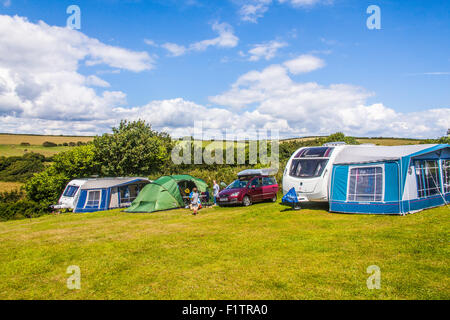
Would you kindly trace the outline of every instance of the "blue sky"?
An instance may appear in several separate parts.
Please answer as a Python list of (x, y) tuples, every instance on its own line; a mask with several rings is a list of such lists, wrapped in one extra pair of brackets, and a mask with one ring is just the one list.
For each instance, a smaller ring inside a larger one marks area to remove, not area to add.
[[(135, 109), (134, 113), (121, 112), (121, 116), (132, 117), (140, 115), (157, 127), (178, 135), (191, 130), (193, 118), (177, 120), (179, 113), (194, 107), (195, 117), (219, 129), (229, 128), (230, 124), (214, 120), (218, 117), (232, 115), (235, 123), (244, 117), (242, 129), (277, 128), (285, 136), (331, 133), (340, 129), (348, 134), (367, 135), (434, 137), (443, 134), (450, 122), (450, 2), (446, 1), (265, 0), (243, 1), (202, 1), (198, 0), (134, 1), (93, 0), (89, 1), (41, 1), (1, 0), (0, 15), (27, 18), (27, 24), (37, 25), (40, 20), (52, 28), (65, 27), (67, 17), (66, 8), (74, 3), (81, 8), (81, 29), (75, 32), (110, 46), (147, 54), (147, 68), (132, 68), (104, 61), (96, 65), (86, 64), (89, 55), (78, 58), (75, 72), (84, 77), (93, 75), (107, 82), (108, 86), (83, 85), (93, 89), (99, 98), (105, 92), (121, 92), (125, 97), (118, 107), (115, 103), (85, 105), (86, 109), (109, 108)], [(28, 100), (17, 99), (17, 107), (8, 109), (0, 103), (1, 131), (36, 131), (40, 133), (72, 133), (83, 134), (100, 133), (121, 117), (116, 115), (108, 123), (100, 112), (87, 119), (66, 111), (72, 107), (62, 108), (64, 116), (29, 111)], [(369, 30), (366, 25), (368, 5), (379, 5), (381, 12), (381, 30)], [(0, 66), (7, 70), (11, 78), (35, 78), (34, 83), (41, 84), (45, 80), (30, 71), (25, 75), (11, 76), (16, 70), (13, 62), (0, 60)], [(304, 57), (299, 63), (313, 63), (311, 69), (293, 72), (283, 63)], [(3, 42), (0, 35), (0, 48), (14, 50), (10, 54), (24, 55), (24, 46)], [(243, 84), (241, 77), (252, 72), (269, 77), (268, 83), (254, 79)], [(42, 121), (42, 126), (11, 125), (16, 119)], [(198, 49), (192, 49), (202, 41), (216, 39), (224, 34), (224, 38)], [(168, 43), (182, 48), (177, 55), (165, 48)], [(263, 51), (251, 51), (257, 47), (277, 47), (271, 54)], [(42, 107), (42, 101), (30, 101), (34, 109)], [(331, 114), (339, 114), (334, 123), (325, 117)], [(292, 116), (281, 115), (284, 105)], [(258, 8), (259, 16), (248, 14), (252, 9)], [(275, 88), (273, 84), (284, 82), (284, 88)], [(323, 89), (311, 88), (303, 84), (315, 84)], [(359, 121), (354, 114), (370, 118)], [(62, 121), (70, 122), (71, 126), (61, 126)], [(271, 66), (285, 66), (280, 69), (274, 68), (267, 70)], [(20, 22), (7, 20), (6, 25)], [(55, 49), (48, 49), (49, 58)], [(320, 120), (306, 119), (310, 115)], [(341, 90), (340, 85), (352, 87)], [(421, 123), (426, 115), (427, 124)], [(210, 111), (211, 115), (202, 117)]]

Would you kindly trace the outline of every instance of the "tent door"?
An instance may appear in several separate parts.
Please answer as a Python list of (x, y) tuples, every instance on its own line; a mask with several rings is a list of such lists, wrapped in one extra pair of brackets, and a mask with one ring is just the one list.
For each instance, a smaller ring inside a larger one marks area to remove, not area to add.
[(111, 189), (111, 194), (110, 199), (109, 208), (118, 208), (119, 206), (119, 198), (118, 189), (119, 188), (115, 187)]

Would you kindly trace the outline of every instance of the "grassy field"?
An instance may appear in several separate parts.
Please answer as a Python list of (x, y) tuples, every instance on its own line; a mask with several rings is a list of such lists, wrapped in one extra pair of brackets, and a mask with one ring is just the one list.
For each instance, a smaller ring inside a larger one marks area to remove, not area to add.
[(51, 156), (64, 151), (70, 150), (73, 147), (66, 146), (48, 147), (44, 147), (41, 145), (22, 146), (18, 145), (0, 145), (0, 156), (4, 156), (8, 157), (13, 156), (23, 156), (27, 152), (32, 152), (39, 153), (47, 157)]
[[(330, 299), (450, 299), (449, 209), (443, 207), (405, 216), (342, 215), (329, 213), (322, 207), (291, 211), (278, 204), (264, 203), (246, 207), (201, 209), (199, 216), (193, 216), (185, 209), (148, 214), (132, 214), (114, 211), (100, 213), (52, 215), (30, 220), (0, 222), (0, 299)], [(66, 289), (66, 267), (77, 264), (81, 270), (81, 290)], [(381, 270), (381, 290), (368, 290), (366, 267), (377, 264)]]
[(24, 184), (17, 182), (6, 182), (0, 181), (0, 192), (2, 192), (16, 190), (20, 189), (20, 187)]
[[(52, 142), (58, 144), (68, 143), (72, 142), (77, 143), (78, 141), (85, 142), (93, 141), (93, 137), (71, 136), (55, 136), (37, 135), (15, 134), (0, 134), (0, 156), (21, 156), (28, 152), (33, 152), (42, 154), (46, 156), (51, 156), (63, 151), (68, 151), (71, 147), (66, 146), (50, 147), (43, 147), (42, 144), (46, 141)], [(20, 143), (29, 143), (29, 146), (21, 146)]]
[(28, 143), (31, 145), (42, 145), (46, 141), (52, 142), (58, 144), (66, 143), (75, 142), (75, 143), (79, 141), (84, 142), (88, 142), (93, 140), (93, 137), (79, 136), (62, 136), (40, 135), (13, 134), (0, 134), (0, 145), (19, 145), (22, 143)]
[[(88, 142), (93, 140), (93, 137), (71, 136), (53, 136), (37, 135), (15, 134), (0, 134), (0, 156), (21, 156), (28, 152), (34, 152), (42, 154), (46, 156), (51, 156), (61, 152), (69, 150), (71, 147), (64, 146), (52, 147), (43, 147), (42, 143), (46, 141), (53, 142), (57, 144), (75, 142)], [(389, 138), (376, 138), (372, 139), (366, 138), (358, 138), (357, 140), (361, 143), (373, 143), (379, 145), (392, 145), (415, 144), (420, 143), (420, 140)], [(306, 137), (304, 138), (281, 140), (280, 143), (298, 140), (308, 140), (315, 139), (315, 137)], [(211, 141), (206, 140), (201, 142), (204, 147), (211, 144)], [(23, 142), (31, 144), (29, 146), (20, 146)], [(218, 145), (222, 146), (222, 143)]]
[[(423, 140), (418, 139), (398, 138), (356, 138), (356, 140), (360, 143), (371, 143), (377, 145), (391, 146), (402, 145), (420, 144)], [(306, 137), (304, 138), (299, 138), (280, 140), (280, 143), (286, 142), (297, 141), (304, 141), (313, 140), (318, 137)]]
[(371, 143), (377, 145), (391, 146), (402, 145), (408, 145), (419, 144), (423, 141), (421, 140), (408, 139), (390, 138), (358, 138), (357, 141), (361, 143)]

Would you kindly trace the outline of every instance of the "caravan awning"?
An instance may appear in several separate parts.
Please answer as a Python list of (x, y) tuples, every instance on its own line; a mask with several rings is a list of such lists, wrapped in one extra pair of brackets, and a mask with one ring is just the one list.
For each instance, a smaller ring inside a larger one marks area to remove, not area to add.
[(392, 146), (372, 146), (358, 145), (345, 147), (336, 157), (334, 164), (370, 163), (393, 160), (397, 160), (403, 157), (418, 153), (437, 146), (436, 144), (424, 144), (422, 145), (414, 145)]

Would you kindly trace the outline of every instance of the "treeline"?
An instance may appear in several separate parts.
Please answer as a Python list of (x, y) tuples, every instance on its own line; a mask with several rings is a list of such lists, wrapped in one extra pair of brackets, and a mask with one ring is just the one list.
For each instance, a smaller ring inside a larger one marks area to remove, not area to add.
[[(44, 147), (51, 147), (64, 146), (68, 146), (72, 147), (79, 146), (87, 145), (89, 143), (80, 141), (76, 142), (66, 142), (58, 144), (53, 142), (48, 141), (44, 141), (42, 145)], [(28, 145), (30, 144), (23, 143), (20, 145)]]
[(427, 139), (422, 141), (421, 144), (450, 144), (450, 136), (446, 136), (436, 139)]

